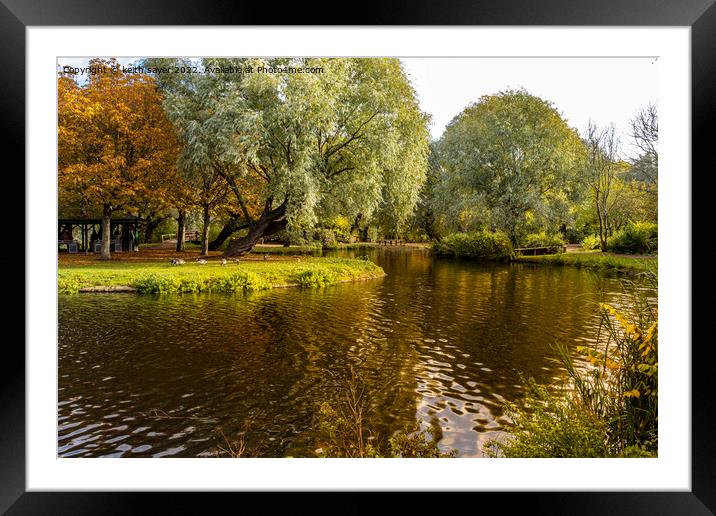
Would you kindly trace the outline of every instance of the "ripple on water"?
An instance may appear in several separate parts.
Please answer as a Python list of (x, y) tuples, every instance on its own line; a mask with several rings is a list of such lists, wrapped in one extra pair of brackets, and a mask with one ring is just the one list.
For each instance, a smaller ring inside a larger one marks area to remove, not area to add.
[(520, 377), (533, 377), (543, 384), (565, 378), (551, 344), (556, 340), (583, 345), (591, 342), (599, 321), (592, 307), (604, 290), (607, 300), (618, 301), (619, 286), (615, 280), (576, 269), (538, 268), (435, 260), (425, 253), (373, 250), (368, 253), (388, 272), (386, 278), (320, 289), (281, 289), (244, 295), (212, 294), (165, 296), (119, 296), (106, 293), (59, 297), (58, 455), (65, 457), (181, 457), (214, 456), (217, 446), (225, 444), (216, 429), (232, 440), (243, 432), (248, 446), (265, 456), (313, 456), (319, 437), (316, 427), (319, 403), (326, 401), (335, 403), (352, 364), (366, 379), (366, 392), (374, 403), (371, 425), (385, 436), (416, 418), (441, 429), (441, 447), (458, 447), (461, 456), (479, 456), (482, 444), (509, 424), (502, 411), (503, 403), (519, 399), (525, 392)]

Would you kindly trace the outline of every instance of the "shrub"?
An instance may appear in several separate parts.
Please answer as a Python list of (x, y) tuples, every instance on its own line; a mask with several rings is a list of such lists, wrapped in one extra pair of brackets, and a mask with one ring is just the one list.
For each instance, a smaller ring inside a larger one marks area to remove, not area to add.
[(570, 395), (559, 397), (551, 394), (546, 387), (538, 385), (531, 378), (528, 382), (529, 391), (522, 405), (508, 404), (505, 408), (505, 413), (512, 421), (511, 435), (502, 440), (491, 440), (486, 443), (484, 451), (488, 457), (530, 458), (541, 457), (603, 457), (608, 455), (605, 437), (606, 433), (606, 424), (581, 406), (576, 398)]
[(247, 290), (257, 290), (269, 288), (270, 284), (254, 273), (246, 271), (241, 271), (225, 276), (179, 275), (169, 273), (155, 273), (142, 275), (131, 282), (131, 286), (135, 288), (141, 293), (156, 293), (160, 294), (169, 293), (186, 293), (211, 291), (218, 292), (233, 292)]
[(631, 254), (644, 254), (657, 252), (658, 246), (658, 227), (656, 223), (642, 222), (630, 222), (622, 229), (613, 233), (607, 240), (607, 249), (616, 253)]
[(447, 256), (465, 257), (489, 260), (507, 260), (512, 257), (513, 249), (508, 237), (503, 233), (497, 232), (493, 233), (485, 230), (468, 233), (454, 233), (445, 237), (439, 242), (434, 242), (431, 248), (435, 254)]
[(140, 277), (135, 280), (132, 285), (135, 288), (141, 293), (164, 293), (181, 292), (181, 282), (179, 278), (171, 275), (148, 274)]
[(338, 242), (334, 230), (325, 228), (317, 231), (317, 235), (318, 239), (321, 243), (324, 249), (336, 249), (338, 246)]
[(593, 234), (587, 236), (582, 240), (581, 245), (583, 249), (587, 251), (592, 250), (599, 249), (601, 244), (599, 236)]
[(565, 244), (564, 240), (561, 234), (558, 233), (554, 234), (547, 234), (544, 230), (543, 232), (530, 234), (525, 237), (522, 244), (523, 247), (544, 247), (557, 248), (561, 249)]
[(451, 450), (447, 452), (441, 452), (433, 433), (431, 430), (421, 430), (419, 422), (416, 421), (413, 426), (409, 426), (391, 436), (388, 441), (389, 453), (389, 457), (402, 458), (451, 458), (457, 456), (457, 450)]
[(319, 269), (310, 269), (306, 270), (303, 270), (296, 273), (291, 276), (291, 280), (303, 287), (320, 287), (334, 284), (338, 282), (337, 276), (334, 271)]

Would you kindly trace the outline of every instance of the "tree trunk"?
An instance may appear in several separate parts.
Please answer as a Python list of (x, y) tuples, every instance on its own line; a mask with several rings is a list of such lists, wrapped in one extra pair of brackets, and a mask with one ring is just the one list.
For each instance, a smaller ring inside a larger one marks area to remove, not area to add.
[(209, 243), (209, 250), (216, 250), (236, 231), (247, 228), (249, 224), (241, 223), (242, 219), (239, 215), (238, 217), (233, 217), (225, 224), (220, 232), (214, 240)]
[(202, 247), (201, 256), (208, 256), (209, 244), (208, 240), (209, 238), (210, 211), (209, 204), (205, 204), (203, 208), (203, 217), (202, 240)]
[(272, 235), (286, 228), (287, 222), (285, 216), (287, 201), (286, 199), (276, 210), (271, 210), (271, 200), (269, 199), (261, 216), (250, 228), (248, 234), (244, 237), (232, 241), (227, 248), (223, 256), (229, 257), (238, 256), (242, 256), (250, 252), (252, 248), (260, 239)]
[(177, 221), (178, 222), (177, 237), (176, 251), (180, 252), (184, 251), (185, 222), (185, 211), (180, 209)]
[(166, 218), (159, 218), (157, 219), (150, 219), (146, 221), (144, 236), (144, 243), (151, 243), (153, 236), (153, 234), (156, 229)]
[(358, 213), (355, 219), (350, 228), (349, 233), (351, 235), (357, 230), (359, 230), (362, 217), (362, 213)]
[(110, 247), (111, 231), (110, 227), (112, 210), (110, 205), (106, 204), (104, 206), (102, 220), (102, 243), (100, 260), (111, 260)]

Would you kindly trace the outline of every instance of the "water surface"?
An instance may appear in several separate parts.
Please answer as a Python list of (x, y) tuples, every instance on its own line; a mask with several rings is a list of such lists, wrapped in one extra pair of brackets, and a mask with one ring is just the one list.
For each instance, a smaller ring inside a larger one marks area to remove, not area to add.
[(437, 430), (442, 449), (456, 448), (463, 457), (480, 456), (483, 442), (497, 435), (507, 422), (500, 407), (506, 401), (518, 401), (525, 391), (523, 377), (533, 377), (540, 383), (560, 384), (566, 378), (551, 344), (559, 341), (575, 346), (593, 339), (598, 322), (595, 304), (599, 301), (617, 302), (622, 288), (616, 278), (568, 267), (538, 267), (526, 264), (486, 264), (433, 258), (426, 252), (397, 248), (368, 250), (369, 257), (385, 269), (387, 277), (319, 289), (281, 289), (249, 294), (200, 294), (178, 295), (84, 294), (59, 297), (58, 456), (111, 457), (211, 456), (228, 439), (244, 434), (248, 450), (263, 457), (313, 456), (320, 443), (316, 429), (320, 402), (336, 402), (352, 367), (363, 380), (372, 405), (369, 417), (371, 431), (381, 438), (417, 419)]

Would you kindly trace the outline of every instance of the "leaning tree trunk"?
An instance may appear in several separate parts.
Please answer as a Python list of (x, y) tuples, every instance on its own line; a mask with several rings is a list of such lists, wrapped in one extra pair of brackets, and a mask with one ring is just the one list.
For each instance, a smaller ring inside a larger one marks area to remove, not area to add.
[(111, 229), (110, 229), (112, 209), (110, 205), (105, 204), (103, 209), (102, 222), (102, 243), (100, 260), (111, 260), (110, 247)]
[(201, 256), (208, 256), (209, 244), (208, 240), (209, 238), (210, 212), (210, 208), (207, 203), (203, 208), (203, 217), (202, 240), (202, 247)]
[(260, 218), (251, 225), (247, 235), (239, 239), (233, 240), (228, 246), (224, 254), (227, 257), (246, 255), (260, 239), (276, 233), (286, 228), (287, 222), (285, 218), (287, 200), (282, 203), (278, 208), (271, 210), (271, 200), (269, 199)]
[(242, 219), (239, 215), (238, 217), (233, 217), (225, 224), (220, 232), (214, 240), (209, 243), (209, 250), (215, 251), (235, 232), (241, 229), (245, 229), (249, 226), (245, 223), (241, 223)]
[(185, 210), (179, 210), (177, 224), (178, 222), (176, 252), (180, 252), (184, 251), (185, 223)]

